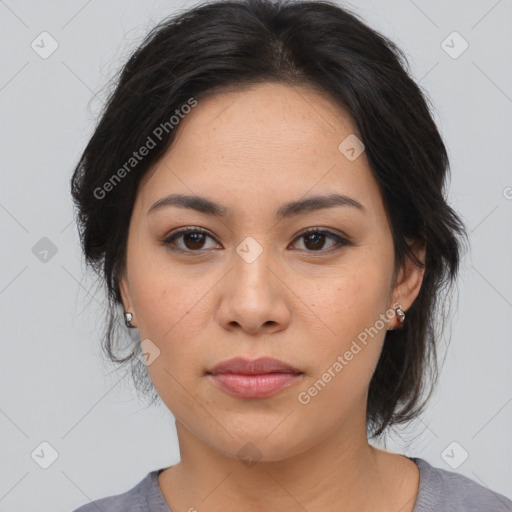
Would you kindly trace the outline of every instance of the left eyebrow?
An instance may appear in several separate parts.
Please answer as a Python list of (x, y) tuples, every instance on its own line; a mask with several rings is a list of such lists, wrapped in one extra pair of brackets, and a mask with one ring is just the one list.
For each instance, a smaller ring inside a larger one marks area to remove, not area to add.
[(347, 206), (354, 207), (362, 212), (366, 212), (364, 206), (356, 200), (348, 196), (340, 194), (329, 194), (331, 195), (319, 196), (314, 196), (309, 198), (291, 202), (285, 204), (278, 209), (276, 216), (280, 219), (287, 218), (307, 212), (330, 208), (338, 206)]
[[(362, 212), (366, 211), (363, 205), (356, 200), (348, 196), (340, 194), (329, 194), (331, 195), (315, 196), (283, 204), (276, 212), (276, 217), (280, 219), (293, 217), (308, 212), (340, 206), (349, 206), (357, 209)], [(171, 194), (156, 201), (147, 212), (147, 214), (168, 206), (176, 206), (188, 209), (192, 209), (204, 214), (220, 217), (225, 217), (229, 211), (226, 207), (214, 202), (206, 197), (177, 194)]]

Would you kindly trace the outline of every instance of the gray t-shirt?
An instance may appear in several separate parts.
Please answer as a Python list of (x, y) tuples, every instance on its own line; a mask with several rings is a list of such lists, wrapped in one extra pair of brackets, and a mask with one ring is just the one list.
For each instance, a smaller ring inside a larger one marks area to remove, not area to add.
[[(431, 466), (428, 462), (420, 458), (408, 457), (419, 466), (420, 478), (418, 494), (413, 512), (512, 512), (512, 501), (504, 496), (491, 490), (460, 474)], [(158, 475), (164, 468), (149, 472), (136, 486), (124, 493), (103, 498), (81, 506), (72, 512), (172, 512), (161, 493), (158, 482)]]

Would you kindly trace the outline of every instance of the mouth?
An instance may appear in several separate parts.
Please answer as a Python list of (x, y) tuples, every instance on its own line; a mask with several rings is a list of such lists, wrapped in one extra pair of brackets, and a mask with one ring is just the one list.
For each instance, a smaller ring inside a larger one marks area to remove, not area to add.
[(263, 398), (271, 396), (301, 380), (304, 374), (298, 369), (288, 364), (273, 358), (263, 357), (255, 360), (250, 360), (242, 358), (235, 358), (223, 362), (206, 372), (208, 377), (217, 387), (231, 395), (243, 398)]

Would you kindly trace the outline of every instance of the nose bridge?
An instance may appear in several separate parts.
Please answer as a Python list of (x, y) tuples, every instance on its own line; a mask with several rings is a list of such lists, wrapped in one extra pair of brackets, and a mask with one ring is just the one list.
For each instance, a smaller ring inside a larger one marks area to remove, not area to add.
[(234, 256), (234, 263), (233, 276), (235, 287), (237, 283), (242, 287), (246, 287), (248, 292), (252, 294), (261, 292), (264, 288), (267, 293), (269, 291), (267, 287), (272, 286), (269, 280), (271, 272), (269, 268), (270, 264), (271, 254), (268, 247), (264, 248), (255, 238), (248, 236), (236, 247), (236, 253)]
[(257, 242), (253, 237), (247, 237), (237, 246), (233, 256), (232, 267), (223, 285), (217, 318), (226, 329), (231, 329), (235, 324), (253, 335), (261, 329), (277, 331), (286, 327), (289, 323), (291, 314), (287, 302), (275, 273), (271, 251)]

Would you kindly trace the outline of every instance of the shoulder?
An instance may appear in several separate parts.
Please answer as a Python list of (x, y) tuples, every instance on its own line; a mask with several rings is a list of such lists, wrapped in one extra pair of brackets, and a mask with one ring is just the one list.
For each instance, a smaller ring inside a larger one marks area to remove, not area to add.
[(410, 457), (420, 468), (420, 481), (417, 499), (413, 512), (512, 512), (512, 501), (503, 495), (493, 491), (469, 478), (461, 474), (432, 466), (424, 459)]
[(158, 484), (158, 475), (161, 469), (149, 472), (145, 477), (134, 486), (128, 490), (122, 493), (98, 499), (83, 505), (72, 512), (98, 512), (99, 509), (102, 512), (142, 512), (147, 510), (151, 510), (155, 512), (166, 512), (170, 511), (160, 491)]

